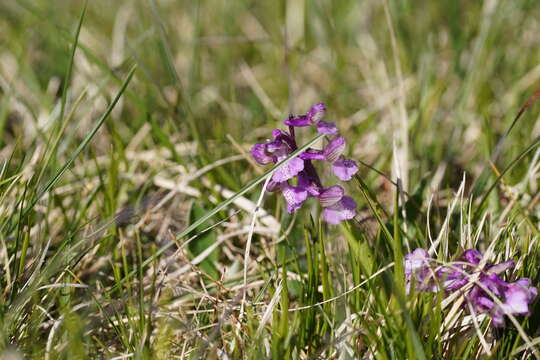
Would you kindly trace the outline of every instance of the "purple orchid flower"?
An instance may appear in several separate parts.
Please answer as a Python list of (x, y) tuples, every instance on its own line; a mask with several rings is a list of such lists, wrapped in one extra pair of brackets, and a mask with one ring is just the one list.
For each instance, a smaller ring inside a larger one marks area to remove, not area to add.
[[(266, 143), (259, 143), (254, 145), (251, 151), (252, 156), (259, 164), (264, 165), (271, 163), (278, 163), (286, 158), (297, 149), (294, 139), (290, 134), (280, 130), (273, 130), (272, 133), (273, 140)], [(286, 164), (274, 172), (272, 179), (276, 182), (284, 182), (295, 176), (304, 169), (304, 161), (299, 157), (297, 157), (292, 159)]]
[(333, 172), (337, 178), (343, 181), (349, 181), (358, 170), (358, 166), (354, 161), (341, 157), (346, 147), (345, 139), (337, 134), (337, 128), (335, 124), (322, 121), (326, 110), (324, 103), (315, 104), (305, 115), (292, 115), (284, 123), (289, 126), (289, 132), (276, 129), (272, 131), (272, 139), (264, 143), (255, 144), (251, 149), (251, 153), (256, 162), (262, 165), (281, 162), (298, 149), (296, 144), (294, 127), (316, 126), (318, 132), (327, 135), (335, 135), (323, 149), (308, 149), (274, 172), (272, 178), (267, 187), (268, 191), (276, 192), (280, 190), (287, 204), (287, 211), (292, 214), (301, 207), (304, 201), (311, 197), (317, 198), (323, 208), (323, 219), (330, 224), (338, 224), (342, 221), (352, 219), (356, 214), (356, 202), (350, 197), (346, 196), (343, 188), (339, 184), (324, 188), (312, 161), (323, 161), (331, 164)]
[(493, 321), (496, 326), (504, 326), (504, 315), (507, 314), (525, 315), (529, 316), (531, 313), (529, 307), (538, 295), (537, 287), (530, 286), (530, 280), (527, 278), (522, 278), (508, 285), (505, 290), (504, 295), (505, 300), (502, 306), (498, 306), (493, 313)]
[(324, 103), (319, 103), (314, 105), (313, 105), (307, 113), (303, 115), (291, 115), (284, 123), (285, 125), (295, 127), (315, 126), (318, 132), (322, 134), (329, 135), (336, 135), (338, 132), (337, 127), (332, 123), (326, 122), (322, 120), (326, 112), (326, 108)]
[(309, 149), (300, 155), (301, 158), (307, 160), (323, 160), (331, 163), (334, 175), (339, 179), (343, 181), (347, 181), (351, 180), (353, 175), (358, 171), (358, 167), (355, 161), (341, 157), (346, 145), (345, 139), (341, 136), (337, 136), (332, 139), (329, 142), (323, 150)]
[(411, 253), (404, 256), (404, 266), (406, 289), (407, 294), (410, 294), (411, 284), (414, 281), (416, 291), (436, 291), (436, 285), (433, 281), (433, 271), (430, 263), (432, 259), (428, 252), (422, 248), (418, 248)]
[[(537, 296), (537, 288), (530, 285), (530, 279), (522, 278), (512, 283), (504, 282), (499, 275), (514, 267), (514, 259), (492, 265), (488, 264), (480, 268), (480, 263), (483, 257), (481, 253), (474, 249), (466, 250), (460, 258), (452, 266), (441, 267), (435, 271), (430, 268), (429, 263), (432, 257), (423, 249), (417, 249), (410, 254), (406, 255), (404, 260), (406, 285), (408, 294), (412, 279), (416, 280), (416, 290), (424, 292), (438, 291), (437, 281), (446, 292), (453, 292), (461, 289), (471, 282), (471, 278), (474, 273), (479, 273), (478, 280), (466, 291), (465, 296), (476, 313), (486, 313), (491, 316), (493, 325), (497, 327), (504, 327), (504, 315), (530, 315), (529, 307)], [(436, 279), (430, 278), (434, 273)], [(498, 298), (497, 302), (494, 297)]]

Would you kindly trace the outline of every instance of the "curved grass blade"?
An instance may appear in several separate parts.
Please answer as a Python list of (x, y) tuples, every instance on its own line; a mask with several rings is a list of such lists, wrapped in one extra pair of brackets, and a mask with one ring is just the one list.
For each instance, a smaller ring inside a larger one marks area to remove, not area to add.
[(120, 89), (101, 117), (92, 129), (80, 144), (68, 160), (47, 183), (44, 187), (34, 198), (21, 214), (24, 219), (36, 204), (58, 181), (63, 174), (73, 163), (78, 156), (85, 148), (101, 127), (114, 108), (130, 82), (136, 70), (136, 65), (134, 65), (129, 72)]
[(65, 72), (60, 103), (60, 113), (58, 119), (59, 123), (57, 136), (53, 135), (48, 139), (46, 148), (49, 149), (49, 144), (52, 140), (52, 145), (49, 152), (43, 152), (43, 166), (37, 178), (37, 184), (41, 181), (43, 175), (51, 162), (53, 154), (55, 153), (63, 133), (67, 125), (69, 119), (74, 114), (75, 110), (82, 99), (85, 95), (85, 90), (78, 98), (73, 106), (72, 110), (65, 121), (64, 121), (68, 92), (69, 87), (73, 70), (75, 53), (79, 45), (80, 34), (82, 26), (87, 10), (88, 0), (86, 0), (83, 7), (71, 46), (71, 51), (68, 65)]
[(512, 169), (516, 164), (531, 152), (540, 145), (540, 137), (539, 137), (532, 143), (513, 160), (502, 170), (499, 176), (495, 180), (492, 185), (491, 185), (483, 196), (477, 208), (476, 209), (475, 216), (480, 212), (483, 206), (489, 195), (495, 188), (500, 181), (506, 173)]
[[(488, 176), (491, 165), (496, 162), (503, 148), (503, 146), (510, 133), (513, 129), (519, 120), (525, 112), (540, 96), (540, 90), (536, 90), (528, 99), (520, 108), (509, 127), (499, 140), (496, 145), (488, 163), (484, 167), (480, 175), (475, 181), (472, 187), (472, 194), (479, 194), (483, 188), (487, 181)], [(493, 189), (490, 187), (486, 194), (489, 194)], [(500, 179), (497, 179), (495, 183), (496, 184)], [(481, 205), (484, 201), (482, 199)]]
[(88, 4), (88, 0), (86, 0), (83, 7), (79, 20), (71, 50), (70, 59), (66, 72), (64, 81), (64, 85), (62, 91), (61, 101), (60, 116), (59, 118), (62, 123), (64, 117), (65, 107), (67, 99), (67, 94), (73, 68), (74, 60), (75, 53), (78, 46), (79, 41), (80, 33), (85, 16)]

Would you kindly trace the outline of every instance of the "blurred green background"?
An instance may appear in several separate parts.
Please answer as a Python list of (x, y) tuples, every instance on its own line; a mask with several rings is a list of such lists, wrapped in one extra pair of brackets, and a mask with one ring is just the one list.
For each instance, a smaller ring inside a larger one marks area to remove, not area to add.
[[(324, 101), (328, 106), (330, 119), (337, 121), (341, 130), (348, 132), (354, 155), (369, 162), (378, 160), (389, 165), (394, 129), (402, 128), (399, 102), (405, 102), (411, 163), (416, 179), (446, 161), (474, 171), (474, 161), (486, 158), (496, 140), (508, 126), (517, 109), (537, 86), (539, 76), (538, 25), (539, 4), (535, 1), (387, 1), (387, 13), (383, 1), (320, 1), (298, 0), (270, 2), (252, 1), (94, 1), (90, 2), (83, 26), (73, 74), (73, 95), (88, 85), (96, 107), (107, 98), (132, 63), (140, 65), (124, 106), (115, 112), (115, 125), (120, 142), (127, 142), (151, 118), (173, 139), (213, 140), (225, 146), (212, 148), (223, 154), (231, 151), (225, 134), (249, 143), (264, 136), (290, 112), (303, 113), (313, 102)], [(83, 5), (82, 1), (17, 1), (0, 4), (3, 97), (17, 98), (32, 116), (4, 125), (10, 130), (3, 140), (9, 144), (21, 137), (30, 139), (26, 132), (33, 128), (46, 130), (47, 124), (39, 120), (39, 112), (50, 112), (63, 81), (70, 51), (69, 45)], [(530, 117), (511, 134), (517, 141), (538, 133), (535, 119)], [(516, 155), (510, 146), (508, 156)], [(392, 28), (395, 35), (392, 47)]]

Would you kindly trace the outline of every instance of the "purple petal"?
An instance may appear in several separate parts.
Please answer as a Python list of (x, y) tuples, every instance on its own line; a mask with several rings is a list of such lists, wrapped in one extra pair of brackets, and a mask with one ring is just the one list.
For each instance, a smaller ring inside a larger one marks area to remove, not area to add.
[(296, 156), (286, 164), (274, 172), (272, 179), (277, 182), (282, 182), (287, 180), (295, 176), (304, 169), (304, 161)]
[(326, 122), (321, 120), (316, 124), (317, 130), (320, 134), (331, 135), (335, 135), (338, 133), (338, 129), (334, 123)]
[(278, 142), (288, 146), (288, 147), (292, 149), (295, 148), (295, 143), (293, 138), (288, 133), (278, 129), (274, 129), (273, 131), (272, 129), (272, 134), (274, 141), (274, 142)]
[[(442, 268), (437, 271), (437, 277), (442, 282), (444, 290), (450, 291), (454, 291), (462, 287), (468, 283), (468, 279), (466, 274), (463, 270), (459, 270), (452, 268), (453, 269), (446, 268)], [(456, 268), (462, 269), (462, 267), (458, 265), (452, 266)]]
[(299, 157), (305, 160), (325, 160), (325, 156), (322, 150), (312, 149), (307, 149), (307, 150), (299, 155)]
[(504, 321), (504, 311), (499, 307), (497, 307), (493, 309), (491, 314), (492, 320), (492, 324), (497, 327), (503, 327), (505, 322)]
[(430, 268), (429, 264), (431, 257), (427, 251), (421, 248), (417, 248), (411, 253), (404, 256), (404, 266), (406, 285), (406, 290), (407, 294), (410, 292), (411, 284), (414, 280), (416, 291), (430, 291), (434, 292), (437, 291), (437, 286), (435, 282), (431, 281), (432, 271)]
[(509, 269), (513, 268), (515, 265), (515, 261), (513, 260), (508, 260), (508, 261), (497, 264), (492, 266), (487, 269), (487, 272), (490, 273), (499, 274), (504, 272)]
[(298, 127), (302, 127), (311, 125), (306, 115), (299, 115), (293, 116), (295, 115), (290, 115), (288, 119), (284, 121), (284, 124), (288, 126)]
[(288, 154), (292, 152), (290, 148), (286, 142), (280, 140), (276, 140), (266, 144), (266, 151), (271, 154), (272, 154), (274, 163), (275, 162), (277, 162), (288, 156)]
[(474, 249), (467, 249), (463, 254), (461, 258), (462, 260), (470, 263), (471, 264), (478, 265), (481, 260), (483, 256), (482, 255), (478, 250)]
[(518, 284), (511, 284), (505, 293), (505, 300), (502, 307), (506, 314), (516, 314), (525, 315), (529, 314), (529, 308), (528, 308), (530, 296), (528, 289)]
[(304, 189), (287, 185), (283, 188), (282, 193), (287, 203), (287, 209), (290, 214), (296, 211), (306, 199), (308, 195), (307, 191)]
[(351, 180), (352, 176), (357, 173), (358, 167), (355, 161), (343, 158), (341, 158), (334, 162), (332, 168), (334, 173), (336, 177), (343, 181), (347, 181)]
[(318, 183), (316, 179), (308, 175), (304, 173), (306, 172), (301, 172), (298, 176), (298, 184), (297, 186), (302, 188), (306, 190), (307, 191), (309, 195), (317, 197), (321, 193), (322, 189), (322, 188)]
[(323, 190), (318, 197), (321, 205), (323, 207), (328, 207), (333, 205), (340, 201), (344, 195), (344, 190), (341, 186), (337, 185), (335, 185), (328, 188), (324, 189)]
[(338, 224), (342, 221), (352, 219), (356, 214), (355, 207), (356, 209), (356, 204), (354, 200), (348, 196), (344, 196), (340, 201), (333, 205), (328, 207), (324, 208), (323, 212), (323, 216), (324, 220), (330, 224)]
[(508, 288), (509, 284), (502, 280), (495, 274), (490, 274), (486, 275), (481, 275), (480, 279), (480, 283), (492, 293), (497, 296), (502, 296), (505, 290)]
[(332, 163), (336, 161), (340, 157), (344, 150), (346, 145), (345, 139), (341, 136), (337, 136), (330, 140), (326, 146), (323, 151), (324, 157), (325, 155), (326, 160)]
[[(520, 288), (524, 290), (527, 295), (527, 304), (531, 304), (535, 299), (537, 296), (538, 292), (536, 287), (530, 286), (530, 280), (527, 278), (522, 278), (509, 285), (507, 291), (510, 290), (515, 291), (516, 288)], [(508, 293), (505, 293), (505, 296), (508, 297)]]
[(263, 165), (269, 164), (269, 163), (273, 162), (273, 158), (266, 153), (267, 145), (268, 144), (262, 143), (258, 143), (253, 146), (251, 150), (251, 154), (255, 161), (260, 164)]
[(530, 279), (526, 278), (522, 278), (513, 283), (524, 287), (528, 289), (530, 297), (530, 299), (529, 303), (532, 303), (537, 296), (538, 292), (537, 293), (537, 288), (535, 287), (530, 286)]
[(431, 260), (431, 256), (429, 254), (426, 250), (421, 248), (416, 248), (412, 253), (405, 255), (404, 260), (404, 268), (405, 274), (410, 274), (419, 269), (426, 266), (429, 266), (429, 260)]
[[(481, 312), (485, 312), (490, 311), (494, 308), (495, 304), (491, 299), (484, 295), (486, 294), (481, 291), (478, 291), (478, 294), (473, 295), (469, 294), (469, 298), (473, 304), (474, 304), (476, 309)], [(479, 289), (478, 287), (477, 287), (472, 290)], [(473, 293), (473, 291), (470, 292)]]
[(325, 114), (326, 110), (325, 104), (323, 103), (319, 103), (312, 106), (306, 115), (307, 120), (311, 123), (311, 124), (316, 125), (321, 121)]
[(285, 132), (279, 129), (275, 129), (273, 130), (272, 131), (272, 137), (274, 140), (278, 140), (280, 138), (286, 135)]
[(530, 287), (530, 279), (528, 278), (521, 278), (517, 280), (512, 284), (518, 284), (525, 287)]
[(491, 311), (495, 309), (495, 303), (491, 297), (479, 286), (474, 286), (471, 290), (467, 295), (467, 299), (473, 304), (476, 311), (483, 313)]
[(537, 295), (537, 289), (530, 286), (530, 280), (527, 278), (522, 278), (513, 283), (508, 284), (504, 292), (504, 301), (502, 305), (495, 308), (492, 310), (493, 325), (500, 327), (504, 325), (504, 315), (509, 314), (530, 315), (529, 305), (533, 302)]

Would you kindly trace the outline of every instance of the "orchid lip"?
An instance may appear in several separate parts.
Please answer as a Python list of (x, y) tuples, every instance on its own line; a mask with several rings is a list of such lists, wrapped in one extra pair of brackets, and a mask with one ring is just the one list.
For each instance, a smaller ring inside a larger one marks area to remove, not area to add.
[(358, 172), (358, 167), (355, 161), (343, 158), (340, 158), (334, 162), (332, 166), (332, 169), (336, 177), (343, 181), (347, 181), (351, 180), (354, 175)]
[(318, 197), (322, 207), (328, 207), (333, 205), (340, 201), (344, 195), (344, 190), (341, 186), (337, 185), (335, 185), (323, 190)]
[(340, 201), (330, 206), (323, 209), (323, 218), (328, 224), (336, 225), (345, 220), (349, 220), (353, 219), (356, 214), (356, 203), (352, 198), (347, 196), (343, 196)]
[(345, 139), (341, 136), (337, 136), (331, 140), (330, 141), (327, 145), (323, 151), (323, 155), (324, 154), (327, 161), (332, 163), (334, 162), (340, 157), (343, 152), (345, 148)]
[(267, 152), (267, 144), (263, 143), (258, 143), (253, 146), (251, 150), (251, 154), (257, 163), (264, 165), (271, 163), (273, 161), (272, 156), (268, 155)]
[(321, 121), (325, 114), (326, 110), (325, 104), (323, 103), (319, 103), (312, 106), (306, 115), (307, 120), (311, 123), (311, 124), (316, 125)]

